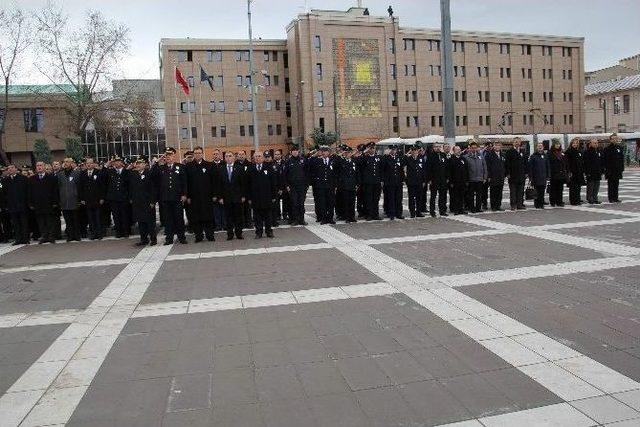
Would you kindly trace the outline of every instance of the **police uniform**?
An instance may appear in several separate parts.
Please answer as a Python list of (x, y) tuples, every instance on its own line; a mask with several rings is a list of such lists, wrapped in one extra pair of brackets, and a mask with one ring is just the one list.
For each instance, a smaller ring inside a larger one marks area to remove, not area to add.
[(190, 225), (195, 237), (196, 242), (202, 241), (204, 236), (210, 241), (215, 240), (214, 235), (214, 208), (215, 204), (220, 192), (220, 182), (219, 171), (209, 162), (203, 159), (199, 162), (194, 160), (185, 166), (185, 172), (187, 176), (188, 204), (190, 215)]
[(187, 180), (185, 166), (179, 163), (166, 164), (162, 165), (156, 163), (151, 170), (151, 175), (156, 181), (158, 187), (160, 207), (165, 211), (165, 232), (166, 238), (165, 245), (172, 244), (175, 235), (181, 243), (186, 244), (184, 215), (182, 199), (187, 197)]
[(152, 177), (149, 170), (140, 171), (134, 170), (130, 172), (129, 177), (130, 200), (132, 208), (132, 217), (133, 221), (138, 223), (140, 238), (139, 247), (148, 244), (153, 245), (157, 244), (157, 237), (155, 207), (157, 202), (158, 194), (156, 183)]
[[(284, 165), (283, 175), (284, 179), (285, 187), (289, 195), (291, 206), (290, 220), (292, 225), (306, 224), (304, 220), (305, 208), (305, 202), (308, 186), (308, 160), (299, 155), (295, 156), (291, 155)], [(296, 145), (292, 150), (298, 149)]]
[(403, 219), (403, 207), (402, 203), (403, 195), (403, 184), (405, 179), (404, 166), (404, 158), (397, 153), (393, 155), (390, 154), (383, 157), (383, 172), (382, 170), (384, 196), (387, 216), (392, 220), (396, 218)]
[(431, 151), (427, 157), (427, 166), (426, 181), (429, 185), (430, 196), (429, 203), (429, 212), (432, 217), (436, 217), (436, 197), (438, 200), (438, 207), (440, 216), (447, 216), (447, 193), (449, 189), (449, 160), (444, 152)]
[[(339, 191), (335, 194), (339, 194), (342, 199), (342, 210), (343, 218), (347, 223), (356, 222), (355, 215), (356, 192), (360, 186), (360, 177), (358, 172), (356, 163), (353, 158), (345, 157), (340, 159), (336, 166), (337, 166), (337, 187)], [(347, 147), (345, 151), (352, 151), (351, 147)]]
[(455, 215), (464, 214), (465, 191), (468, 180), (468, 172), (467, 161), (461, 156), (452, 155), (448, 162), (448, 169), (449, 183), (451, 198), (450, 209)]
[[(360, 167), (360, 181), (363, 187), (363, 194), (365, 209), (367, 220), (379, 220), (379, 204), (381, 191), (382, 173), (382, 163), (380, 157), (375, 154), (364, 154), (358, 163)], [(376, 144), (372, 142), (367, 145), (367, 148), (374, 148)]]
[(619, 180), (622, 179), (625, 166), (624, 163), (624, 156), (623, 147), (618, 143), (610, 143), (604, 150), (604, 156), (605, 174), (608, 184), (608, 201), (614, 203), (620, 202), (618, 194), (619, 186)]
[(587, 185), (586, 196), (588, 204), (599, 204), (601, 203), (598, 198), (601, 178), (602, 178), (603, 164), (603, 153), (597, 148), (593, 148), (589, 147), (585, 153), (585, 173)]
[(86, 210), (91, 240), (100, 239), (104, 236), (104, 231), (102, 217), (102, 204), (105, 198), (105, 177), (104, 172), (97, 169), (85, 170), (80, 174), (79, 191), (80, 200), (84, 203)]
[(582, 186), (586, 184), (584, 173), (584, 162), (583, 153), (577, 148), (570, 147), (565, 151), (565, 156), (567, 160), (568, 169), (570, 174), (569, 183), (569, 200), (571, 205), (578, 205), (582, 203), (580, 195)]
[(247, 174), (249, 200), (253, 209), (256, 234), (256, 238), (261, 238), (264, 231), (268, 237), (273, 237), (271, 218), (272, 212), (272, 204), (277, 192), (277, 184), (274, 170), (267, 164), (263, 163), (251, 165), (248, 169)]
[[(106, 198), (109, 202), (113, 218), (115, 234), (116, 238), (128, 237), (130, 229), (128, 207), (129, 203), (128, 194), (128, 175), (129, 171), (123, 168), (117, 169), (113, 168), (108, 171), (107, 175), (106, 194)], [(112, 161), (122, 160), (116, 157)]]
[[(310, 167), (312, 171), (312, 182), (315, 193), (314, 198), (318, 221), (322, 224), (335, 224), (333, 215), (335, 204), (336, 173), (335, 160), (330, 157), (321, 156), (313, 159)], [(321, 150), (326, 153), (329, 149), (325, 147)]]

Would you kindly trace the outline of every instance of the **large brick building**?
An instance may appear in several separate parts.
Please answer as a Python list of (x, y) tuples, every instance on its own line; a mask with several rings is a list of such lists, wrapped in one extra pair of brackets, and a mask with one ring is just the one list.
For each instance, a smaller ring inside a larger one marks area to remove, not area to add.
[[(441, 134), (443, 130), (441, 77), (442, 71), (439, 29), (401, 28), (397, 17), (370, 16), (365, 8), (351, 8), (347, 12), (315, 10), (297, 16), (286, 28), (287, 40), (258, 40), (254, 43), (256, 83), (260, 85), (256, 104), (260, 142), (266, 149), (302, 139), (309, 143), (311, 131), (317, 127), (340, 133), (343, 141), (351, 143), (390, 136), (413, 137), (429, 134)], [(513, 133), (576, 133), (584, 130), (584, 38), (466, 31), (453, 31), (456, 132), (460, 134)], [(168, 144), (183, 147), (194, 145), (216, 146), (226, 149), (251, 146), (252, 120), (248, 105), (248, 42), (243, 40), (190, 39), (163, 39), (160, 44), (162, 86), (165, 103)], [(193, 90), (189, 100), (175, 87), (175, 66), (188, 78)], [(200, 66), (212, 82), (200, 82)]]

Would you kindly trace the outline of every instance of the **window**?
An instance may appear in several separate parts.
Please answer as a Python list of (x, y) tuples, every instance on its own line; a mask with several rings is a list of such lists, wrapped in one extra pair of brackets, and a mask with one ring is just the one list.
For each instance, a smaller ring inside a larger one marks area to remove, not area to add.
[(509, 91), (507, 93), (507, 102), (512, 102), (512, 93), (513, 92)]
[(466, 102), (467, 100), (467, 94), (466, 89), (464, 92), (463, 90), (461, 94), (462, 96), (462, 102)]
[(572, 70), (570, 70), (572, 69), (568, 70), (568, 80), (572, 80)]
[(321, 52), (321, 40), (319, 35), (315, 35), (314, 38), (314, 48), (316, 52)]
[(273, 51), (272, 54), (272, 58), (273, 62), (277, 62), (278, 60), (278, 51)]
[(502, 43), (499, 45), (500, 53), (501, 54), (510, 54), (510, 45), (506, 43)]
[(461, 77), (465, 77), (466, 75), (466, 66), (461, 66)]
[(247, 111), (253, 111), (253, 101), (251, 100), (247, 100)]
[(407, 91), (409, 90), (405, 91), (405, 102), (409, 102), (409, 91)]
[(478, 102), (483, 102), (483, 91), (480, 91), (479, 89), (478, 94)]
[(406, 125), (407, 129), (409, 127), (411, 127), (410, 118), (409, 116), (406, 116)]
[(623, 95), (623, 113), (629, 113), (630, 111), (630, 95)]
[(287, 138), (291, 138), (292, 136), (292, 128), (291, 126), (287, 126), (286, 130), (287, 134)]
[(549, 123), (550, 125), (554, 125), (554, 115), (552, 114), (550, 115), (549, 116)]
[(549, 92), (548, 95), (549, 102), (553, 102), (553, 92)]
[(325, 130), (325, 121), (323, 117), (320, 117), (319, 120), (319, 127), (323, 133)]
[(217, 106), (217, 110), (220, 112), (225, 112), (225, 102), (223, 101), (218, 101)]
[(244, 110), (244, 101), (242, 100), (238, 100), (237, 103), (239, 112), (243, 112)]
[(411, 51), (415, 50), (415, 39), (403, 39), (404, 46), (404, 50), (411, 50)]
[(396, 106), (398, 105), (397, 96), (397, 92), (396, 90), (392, 90), (390, 93), (390, 99), (391, 105), (395, 107)]
[(533, 92), (528, 92), (528, 94), (529, 102), (533, 102)]
[(286, 52), (282, 54), (284, 55), (283, 56), (284, 68), (287, 69), (289, 68), (288, 59), (288, 53)]
[(187, 77), (189, 87), (194, 87), (195, 85), (195, 81), (194, 76), (188, 76), (188, 79)]
[(552, 56), (552, 47), (550, 46), (541, 46), (542, 50), (542, 56)]
[(613, 99), (613, 114), (620, 114), (620, 98), (619, 96), (615, 96)]
[(276, 127), (276, 135), (281, 135), (282, 133), (282, 128), (280, 124), (277, 124)]
[(521, 54), (524, 55), (531, 55), (531, 45), (521, 45)]
[(215, 76), (214, 81), (214, 87), (222, 87), (224, 82), (223, 77), (222, 75), (217, 75), (219, 76)]
[(408, 76), (415, 76), (416, 74), (416, 66), (414, 65), (406, 65), (404, 66), (405, 74), (403, 75)]
[(180, 138), (183, 139), (188, 139), (189, 137), (189, 129), (187, 128), (181, 128), (180, 131)]
[(289, 79), (288, 77), (285, 77), (285, 93), (289, 93), (290, 92), (290, 88)]
[(525, 102), (526, 102), (526, 92), (522, 92), (522, 101)]
[(271, 76), (269, 75), (264, 75), (264, 82), (265, 86), (270, 86), (271, 84)]
[(276, 111), (280, 111), (281, 107), (281, 102), (280, 100), (276, 100), (275, 103), (275, 109)]
[(34, 108), (30, 109), (24, 109), (23, 112), (24, 122), (24, 126), (25, 132), (42, 132), (44, 125), (44, 110), (40, 108)]
[(484, 122), (484, 116), (479, 116), (479, 125), (482, 126), (483, 126)]
[(286, 102), (285, 105), (286, 118), (287, 117), (291, 118), (291, 107), (290, 102)]
[(272, 107), (272, 101), (270, 100), (266, 100), (265, 103), (265, 110), (267, 111), (271, 111)]
[(390, 64), (390, 70), (391, 78), (395, 80), (397, 76), (397, 71), (396, 64)]
[(572, 55), (572, 48), (570, 47), (563, 47), (562, 50), (562, 56), (565, 57), (571, 57)]
[(573, 102), (573, 93), (571, 92), (568, 93), (568, 98), (569, 102)]
[(484, 42), (478, 42), (476, 43), (477, 47), (477, 53), (487, 53), (488, 51), (488, 43)]
[(417, 102), (418, 98), (418, 95), (416, 90), (412, 90), (414, 91), (411, 91), (411, 98), (413, 102)]
[(453, 52), (464, 52), (464, 42), (458, 41), (452, 41), (452, 48)]
[(399, 131), (399, 121), (397, 116), (393, 116), (395, 117), (392, 117), (392, 130), (394, 133), (398, 133)]
[(442, 91), (438, 91), (437, 94), (437, 96), (438, 102), (442, 102)]
[(485, 101), (488, 102), (490, 101), (490, 93), (489, 91), (485, 91)]
[(254, 127), (253, 125), (249, 125), (248, 128), (248, 132), (249, 136), (253, 137), (254, 135)]
[(543, 102), (547, 102), (547, 92), (543, 92)]
[(279, 75), (274, 75), (273, 78), (273, 85), (275, 86), (279, 86)]
[(491, 124), (490, 116), (486, 115), (488, 116), (485, 116), (485, 124), (488, 126), (492, 125)]
[(226, 126), (220, 126), (220, 137), (225, 138), (226, 138), (227, 134), (226, 136)]
[(235, 53), (235, 60), (239, 62), (240, 61), (249, 61), (249, 51), (243, 50), (236, 50)]
[(324, 105), (324, 94), (322, 90), (318, 90), (320, 91), (316, 91), (316, 98), (317, 106), (319, 107), (323, 107)]
[(267, 62), (270, 60), (270, 55), (269, 51), (264, 51), (263, 54), (263, 59), (266, 63)]
[(191, 127), (191, 138), (197, 138), (197, 127), (193, 126), (195, 127)]
[(431, 126), (434, 127), (436, 126), (436, 116), (431, 116)]
[(181, 102), (180, 105), (180, 109), (182, 113), (193, 112), (197, 111), (196, 110), (196, 105), (195, 101), (190, 101), (192, 102)]
[(216, 102), (214, 101), (210, 101), (209, 104), (209, 108), (210, 112), (215, 112), (216, 110)]
[(323, 74), (322, 64), (320, 63), (316, 63), (315, 72), (315, 73), (317, 80), (322, 80)]
[(435, 102), (435, 91), (431, 91), (429, 92), (430, 94), (430, 102)]
[(177, 51), (177, 61), (180, 62), (187, 62), (187, 51)]
[(458, 66), (457, 66), (452, 67), (454, 68), (454, 77), (458, 77)]
[(243, 76), (241, 75), (237, 75), (236, 78), (236, 86), (242, 86), (243, 82)]
[(215, 138), (216, 136), (217, 138), (217, 128), (218, 127), (215, 126), (211, 127), (211, 136)]
[(245, 135), (245, 127), (244, 125), (240, 125), (239, 130), (239, 132), (240, 136), (244, 137)]
[(572, 126), (573, 122), (573, 116), (571, 113), (569, 116), (569, 124), (571, 124)]
[(438, 40), (428, 40), (428, 50), (431, 51), (440, 51), (440, 41)]
[(393, 38), (389, 38), (387, 44), (388, 50), (393, 54), (395, 54), (395, 39)]
[(207, 61), (210, 62), (221, 62), (222, 60), (222, 51), (218, 50), (214, 51), (207, 51)]
[(416, 74), (416, 65), (414, 64), (413, 63), (410, 67), (410, 74), (411, 76), (415, 76)]

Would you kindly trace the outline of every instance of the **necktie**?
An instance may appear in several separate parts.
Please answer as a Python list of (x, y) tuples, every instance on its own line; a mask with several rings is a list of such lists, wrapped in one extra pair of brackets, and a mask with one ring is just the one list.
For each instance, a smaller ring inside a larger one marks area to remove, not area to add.
[(261, 169), (261, 165), (258, 165), (258, 170), (260, 173)]
[(228, 177), (229, 181), (231, 181), (232, 175), (232, 166), (230, 165), (228, 165)]

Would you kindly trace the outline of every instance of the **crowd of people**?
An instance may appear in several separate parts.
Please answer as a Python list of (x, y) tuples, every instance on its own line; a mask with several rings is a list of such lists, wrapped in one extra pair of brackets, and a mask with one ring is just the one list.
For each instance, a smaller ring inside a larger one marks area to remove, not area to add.
[(305, 203), (310, 186), (312, 190), (316, 220), (322, 224), (333, 224), (337, 221), (380, 220), (379, 203), (383, 196), (383, 214), (391, 220), (404, 219), (403, 190), (406, 184), (408, 195), (408, 210), (411, 217), (456, 215), (501, 210), (504, 185), (508, 185), (511, 211), (525, 209), (525, 197), (533, 199), (535, 208), (544, 209), (546, 192), (551, 206), (564, 206), (563, 189), (568, 185), (570, 205), (582, 205), (581, 188), (586, 185), (586, 203), (598, 205), (600, 181), (604, 177), (608, 180), (608, 202), (619, 202), (618, 185), (624, 170), (624, 156), (619, 137), (612, 135), (607, 146), (601, 150), (598, 140), (590, 140), (586, 148), (575, 138), (565, 151), (559, 142), (553, 142), (547, 151), (541, 142), (530, 156), (519, 138), (513, 139), (511, 147), (503, 150), (500, 143), (486, 143), (482, 146), (472, 139), (465, 148), (436, 143), (431, 146), (413, 145), (407, 154), (394, 145), (382, 155), (377, 154), (375, 143), (358, 145), (357, 150), (343, 144), (334, 148), (323, 146), (305, 155), (294, 145), (285, 158), (279, 149), (254, 153), (251, 161), (243, 150), (237, 152), (214, 150), (211, 162), (204, 159), (204, 151), (200, 146), (186, 153), (182, 161), (178, 161), (176, 151), (170, 147), (162, 156), (151, 161), (144, 157), (128, 162), (116, 157), (102, 165), (88, 157), (78, 164), (69, 158), (50, 164), (36, 162), (34, 171), (10, 165), (3, 169), (0, 184), (0, 241), (27, 245), (32, 239), (40, 243), (53, 243), (62, 237), (62, 215), (66, 240), (102, 239), (110, 227), (115, 238), (129, 238), (136, 223), (141, 246), (157, 244), (157, 212), (165, 234), (164, 244), (187, 243), (186, 232), (191, 230), (196, 242), (215, 240), (214, 231), (226, 230), (228, 240), (243, 239), (243, 229), (255, 228), (255, 238), (274, 237), (273, 230), (282, 220), (292, 225), (305, 225)]

